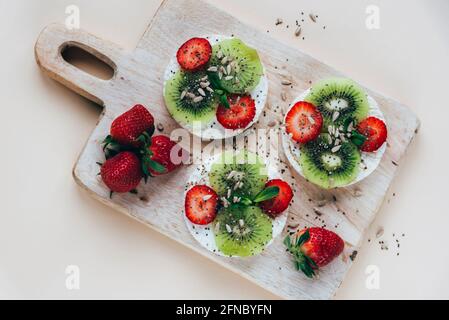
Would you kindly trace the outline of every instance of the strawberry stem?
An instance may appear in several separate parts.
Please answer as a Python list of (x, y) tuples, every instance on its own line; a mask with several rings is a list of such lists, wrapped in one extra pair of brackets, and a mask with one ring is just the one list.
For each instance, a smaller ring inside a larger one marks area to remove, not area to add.
[(296, 269), (301, 271), (309, 278), (313, 278), (316, 274), (314, 270), (318, 268), (315, 262), (301, 251), (301, 246), (310, 239), (310, 234), (308, 230), (302, 234), (295, 242), (289, 235), (284, 240), (284, 244), (286, 245), (287, 249), (293, 256)]

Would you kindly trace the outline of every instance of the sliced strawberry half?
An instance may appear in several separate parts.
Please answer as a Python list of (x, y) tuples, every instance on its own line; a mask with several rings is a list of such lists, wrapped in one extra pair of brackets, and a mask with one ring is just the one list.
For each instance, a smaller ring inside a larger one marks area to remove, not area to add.
[(201, 38), (192, 38), (183, 44), (179, 49), (177, 53), (177, 58), (178, 62), (183, 69), (189, 71), (193, 71), (197, 70), (206, 65), (209, 61), (211, 57), (212, 53), (212, 49), (211, 45), (207, 39)]
[(242, 129), (247, 127), (253, 120), (256, 114), (255, 101), (248, 95), (244, 96), (232, 95), (228, 97), (228, 101), (230, 106), (229, 109), (222, 105), (219, 105), (217, 112), (217, 120), (224, 128), (229, 129)]
[(387, 138), (388, 134), (386, 125), (383, 121), (375, 117), (369, 117), (358, 124), (357, 131), (368, 138), (361, 147), (361, 150), (365, 152), (373, 152), (378, 150), (385, 142)]
[(274, 198), (260, 203), (260, 207), (268, 214), (273, 216), (277, 216), (283, 213), (288, 207), (293, 197), (293, 192), (289, 184), (285, 181), (278, 179), (268, 181), (265, 187), (278, 187), (279, 191), (278, 195)]
[(286, 129), (287, 133), (291, 136), (294, 141), (301, 143), (306, 143), (316, 139), (319, 135), (321, 131), (323, 123), (323, 118), (321, 114), (317, 108), (313, 104), (306, 102), (298, 102), (291, 108), (286, 117)]
[(205, 225), (209, 224), (214, 221), (217, 213), (218, 201), (219, 201), (217, 193), (209, 187), (204, 185), (197, 185), (188, 191), (185, 198), (185, 212), (188, 219), (193, 223), (199, 225)]

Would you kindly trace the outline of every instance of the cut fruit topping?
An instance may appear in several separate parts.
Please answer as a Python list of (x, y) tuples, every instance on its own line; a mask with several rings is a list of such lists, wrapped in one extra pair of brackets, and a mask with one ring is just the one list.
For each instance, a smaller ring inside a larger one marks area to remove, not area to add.
[(290, 204), (293, 197), (293, 192), (289, 184), (284, 181), (277, 179), (269, 181), (266, 185), (266, 188), (277, 187), (279, 191), (276, 197), (266, 201), (260, 203), (260, 207), (267, 213), (273, 216), (276, 216), (281, 214), (287, 209)]
[(373, 117), (369, 117), (361, 122), (357, 127), (357, 131), (367, 138), (361, 147), (361, 150), (367, 152), (372, 152), (376, 151), (384, 144), (386, 140), (388, 135), (387, 128), (384, 122), (377, 118)]
[(199, 185), (189, 190), (186, 195), (185, 202), (185, 210), (186, 216), (192, 223), (200, 225), (205, 225), (209, 224), (214, 221), (217, 213), (218, 203), (218, 196), (213, 189), (207, 186)]
[(312, 103), (317, 107), (323, 116), (326, 126), (334, 124), (342, 124), (349, 119), (356, 119), (357, 122), (367, 117), (369, 110), (369, 105), (366, 93), (361, 87), (352, 80), (341, 78), (330, 78), (317, 83), (311, 88), (310, 93), (306, 96), (305, 101)]
[(189, 71), (195, 71), (205, 66), (209, 61), (211, 57), (212, 53), (212, 48), (208, 40), (203, 38), (192, 38), (182, 45), (179, 49), (177, 53), (177, 58), (178, 62), (183, 69)]
[(249, 96), (242, 96), (233, 95), (228, 97), (229, 108), (225, 107), (227, 106), (219, 105), (217, 112), (217, 120), (224, 128), (229, 129), (242, 129), (247, 127), (253, 120), (256, 114), (256, 109), (254, 100)]
[(269, 217), (265, 214), (258, 207), (250, 206), (248, 207), (240, 207), (224, 208), (219, 212), (215, 221), (214, 234), (215, 232), (215, 241), (218, 248), (222, 253), (228, 256), (237, 256), (244, 257), (256, 255), (262, 252), (267, 244), (272, 240), (272, 223)]
[(323, 124), (323, 120), (322, 116), (316, 107), (310, 103), (306, 102), (298, 102), (291, 108), (286, 117), (286, 130), (293, 140), (300, 143), (306, 143), (313, 140), (317, 138), (320, 133)]
[(361, 160), (361, 156), (359, 151), (355, 145), (350, 142), (344, 142), (340, 145), (336, 147), (328, 143), (329, 139), (328, 134), (321, 134), (317, 139), (306, 144), (301, 149), (301, 155), (299, 161), (303, 171), (304, 176), (311, 182), (323, 188), (328, 189), (344, 186), (350, 184), (358, 176)]

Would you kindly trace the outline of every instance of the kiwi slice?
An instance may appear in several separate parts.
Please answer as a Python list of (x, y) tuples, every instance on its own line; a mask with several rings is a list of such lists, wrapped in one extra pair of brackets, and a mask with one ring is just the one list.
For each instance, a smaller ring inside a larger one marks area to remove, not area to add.
[(356, 146), (350, 142), (345, 142), (341, 144), (339, 148), (328, 144), (328, 134), (321, 134), (317, 139), (302, 146), (299, 162), (302, 167), (304, 176), (311, 182), (325, 189), (340, 187), (350, 184), (357, 176), (359, 172), (361, 160), (360, 152)]
[(367, 117), (369, 112), (369, 105), (366, 94), (362, 88), (352, 80), (341, 78), (330, 78), (316, 83), (311, 89), (310, 93), (306, 96), (305, 101), (314, 104), (319, 110), (323, 116), (326, 125), (324, 128), (331, 124), (344, 124), (349, 118), (354, 119), (358, 122)]
[(204, 124), (208, 124), (214, 119), (218, 103), (217, 99), (214, 93), (208, 90), (206, 84), (208, 84), (208, 75), (204, 72), (187, 72), (180, 70), (166, 83), (165, 92), (164, 96), (167, 108), (172, 117), (179, 123), (192, 125), (194, 121), (198, 121)]
[(272, 238), (272, 224), (271, 220), (260, 208), (252, 206), (248, 207), (237, 207), (235, 206), (220, 210), (214, 223), (215, 237), (215, 241), (218, 248), (222, 253), (228, 256), (235, 256), (246, 257), (256, 255), (262, 252)]
[(211, 57), (210, 65), (219, 76), (218, 79), (221, 87), (231, 93), (241, 94), (248, 93), (254, 89), (258, 85), (263, 74), (263, 68), (258, 54), (256, 50), (247, 46), (239, 39), (232, 38), (234, 39), (224, 40), (213, 46), (212, 59)]
[(209, 175), (210, 186), (218, 193), (221, 198), (223, 196), (228, 198), (228, 193), (231, 192), (233, 196), (253, 198), (263, 190), (268, 179), (266, 166), (260, 158), (256, 155), (247, 151), (241, 151), (236, 155), (232, 152), (223, 153), (218, 161), (212, 165)]

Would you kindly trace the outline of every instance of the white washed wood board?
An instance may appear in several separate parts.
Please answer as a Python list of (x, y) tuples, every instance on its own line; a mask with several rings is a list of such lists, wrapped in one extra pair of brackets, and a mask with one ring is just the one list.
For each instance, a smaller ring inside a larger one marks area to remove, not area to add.
[[(171, 56), (184, 41), (194, 36), (210, 34), (235, 35), (257, 49), (266, 67), (270, 85), (266, 114), (256, 126), (265, 128), (273, 120), (281, 120), (288, 107), (289, 101), (308, 88), (311, 83), (330, 76), (342, 76), (339, 72), (294, 48), (285, 45), (265, 34), (246, 25), (230, 15), (206, 3), (196, 0), (164, 0), (134, 52), (125, 51), (117, 45), (80, 30), (69, 31), (63, 25), (53, 24), (44, 29), (36, 44), (35, 52), (37, 61), (44, 73), (82, 95), (104, 107), (103, 114), (75, 165), (73, 174), (77, 183), (100, 201), (132, 217), (246, 278), (278, 296), (287, 299), (331, 299), (341, 284), (351, 265), (350, 255), (359, 248), (365, 232), (373, 220), (388, 190), (400, 162), (419, 127), (419, 120), (408, 108), (393, 100), (367, 89), (368, 93), (380, 104), (389, 125), (388, 148), (380, 166), (370, 177), (355, 186), (331, 191), (322, 191), (295, 174), (299, 189), (289, 213), (288, 225), (313, 226), (325, 226), (339, 233), (346, 242), (344, 254), (331, 264), (321, 270), (319, 280), (309, 280), (294, 269), (290, 256), (286, 253), (280, 236), (261, 256), (237, 260), (214, 255), (197, 244), (186, 228), (181, 212), (183, 204), (184, 185), (195, 166), (187, 166), (168, 176), (153, 179), (146, 185), (139, 186), (139, 194), (144, 196), (142, 200), (132, 194), (116, 195), (111, 200), (107, 189), (97, 176), (98, 168), (96, 162), (104, 160), (99, 142), (107, 135), (112, 120), (138, 102), (146, 105), (165, 129), (166, 135), (179, 126), (168, 115), (163, 101), (162, 88), (164, 70)], [(77, 46), (93, 54), (113, 67), (115, 74), (111, 80), (105, 81), (90, 75), (65, 62), (60, 52), (69, 45)], [(320, 209), (321, 217), (313, 211), (322, 198), (330, 199), (328, 203)], [(286, 77), (292, 81), (292, 88), (283, 86), (280, 81)], [(287, 101), (281, 100), (281, 91), (287, 94)]]

